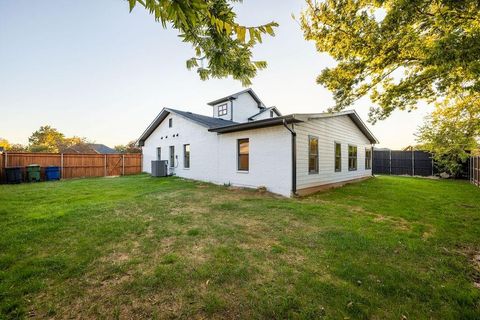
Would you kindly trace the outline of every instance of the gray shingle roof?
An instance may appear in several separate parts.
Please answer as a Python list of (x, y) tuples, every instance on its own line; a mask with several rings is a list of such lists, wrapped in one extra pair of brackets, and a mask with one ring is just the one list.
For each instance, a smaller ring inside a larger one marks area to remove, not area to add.
[(207, 127), (210, 128), (225, 126), (229, 125), (238, 124), (235, 122), (218, 118), (215, 118), (190, 112), (182, 111), (174, 109), (169, 108), (166, 110), (169, 110), (173, 112), (189, 119), (198, 123), (202, 124)]
[(160, 124), (168, 115), (169, 113), (173, 113), (177, 114), (181, 116), (205, 127), (208, 129), (225, 126), (234, 125), (238, 123), (232, 121), (216, 118), (211, 117), (190, 112), (183, 111), (170, 108), (164, 108), (149, 126), (138, 140), (137, 143), (139, 146), (143, 146), (145, 141)]
[(103, 144), (89, 144), (90, 147), (96, 151), (101, 154), (114, 154), (118, 153), (116, 150), (109, 147)]

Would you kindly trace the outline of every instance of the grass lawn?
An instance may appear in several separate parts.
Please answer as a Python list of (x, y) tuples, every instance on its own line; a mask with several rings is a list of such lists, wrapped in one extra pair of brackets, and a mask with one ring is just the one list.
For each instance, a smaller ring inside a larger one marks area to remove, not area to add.
[(381, 177), (301, 199), (284, 199), (247, 190), (238, 190), (175, 178), (156, 179), (141, 175), (131, 177), (87, 179), (0, 187), (0, 318), (82, 318), (103, 319), (207, 318), (400, 319), (480, 319), (480, 289), (475, 286), (480, 277), (474, 257), (480, 254), (480, 189), (461, 181), (445, 181), (398, 177)]

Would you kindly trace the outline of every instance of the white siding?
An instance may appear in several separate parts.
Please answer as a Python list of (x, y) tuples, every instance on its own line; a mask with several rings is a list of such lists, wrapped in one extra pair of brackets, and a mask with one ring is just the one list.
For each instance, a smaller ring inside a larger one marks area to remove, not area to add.
[[(217, 118), (221, 118), (227, 120), (231, 120), (238, 123), (247, 122), (249, 117), (253, 115), (258, 113), (260, 110), (257, 103), (251, 96), (249, 93), (244, 93), (240, 95), (235, 100), (221, 103), (218, 104), (213, 107), (213, 117)], [(228, 110), (228, 114), (223, 116), (218, 117), (218, 107), (227, 103)], [(232, 104), (233, 106), (233, 115), (232, 112)]]
[[(297, 189), (300, 189), (366, 177), (371, 175), (371, 170), (365, 170), (365, 148), (370, 148), (371, 145), (369, 141), (348, 116), (339, 116), (335, 117), (309, 120), (294, 127), (297, 133)], [(309, 174), (308, 169), (308, 138), (309, 134), (318, 137), (319, 141), (319, 174)], [(357, 171), (348, 171), (348, 144), (357, 146)], [(335, 172), (334, 161), (334, 145), (335, 141), (341, 143), (342, 163), (342, 168), (341, 172)]]
[[(231, 183), (239, 186), (252, 187), (265, 186), (269, 191), (286, 196), (291, 196), (291, 134), (282, 126), (251, 130), (219, 135), (219, 160), (221, 176), (224, 183)], [(249, 173), (237, 171), (237, 139), (243, 139), (249, 137)]]
[(277, 117), (276, 113), (274, 112), (270, 109), (266, 109), (265, 111), (259, 114), (252, 119), (254, 121), (267, 119), (272, 118), (271, 113), (272, 111), (273, 113), (273, 117)]
[[(212, 150), (216, 150), (217, 146), (217, 141), (216, 134), (209, 133), (206, 128), (182, 117), (175, 114), (170, 114), (154, 131), (147, 139), (142, 149), (143, 155), (143, 171), (151, 173), (151, 161), (156, 159), (157, 151), (157, 147), (161, 147), (161, 160), (169, 160), (169, 147), (173, 145), (175, 148), (175, 153), (178, 158), (173, 169), (169, 168), (173, 174), (183, 177), (211, 182), (218, 182), (217, 158), (212, 155)], [(183, 167), (183, 144), (190, 144), (190, 170)], [(168, 128), (168, 119), (173, 118), (173, 124), (172, 128)], [(178, 137), (172, 137), (178, 133)]]
[[(206, 128), (175, 114), (170, 114), (156, 129), (145, 142), (143, 149), (143, 171), (151, 173), (151, 161), (156, 160), (157, 148), (161, 146), (162, 160), (169, 160), (169, 146), (174, 146), (178, 158), (171, 172), (178, 176), (193, 179), (215, 183), (254, 188), (264, 186), (271, 192), (290, 197), (291, 189), (291, 147), (290, 133), (281, 126), (218, 135), (217, 133), (208, 132)], [(249, 138), (249, 173), (239, 172), (237, 168), (237, 139)], [(183, 169), (183, 144), (190, 144), (190, 169)], [(168, 118), (173, 118), (173, 127), (168, 128)], [(178, 137), (172, 137), (178, 133)]]
[[(211, 115), (215, 118), (220, 118), (226, 120), (232, 121), (232, 102), (230, 101), (225, 101), (227, 102), (220, 103), (214, 106), (213, 107), (213, 115)], [(224, 106), (222, 105), (227, 105), (227, 114), (225, 115), (219, 116), (218, 113), (219, 106)]]

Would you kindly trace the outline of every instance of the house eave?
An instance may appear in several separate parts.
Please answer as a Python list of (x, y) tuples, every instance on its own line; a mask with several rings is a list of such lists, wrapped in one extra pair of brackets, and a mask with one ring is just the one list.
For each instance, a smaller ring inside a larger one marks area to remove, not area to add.
[(216, 132), (220, 134), (224, 133), (228, 133), (248, 130), (264, 128), (281, 125), (285, 123), (289, 124), (303, 122), (303, 121), (294, 117), (294, 115), (285, 116), (260, 120), (254, 121), (233, 125), (218, 127), (209, 129), (208, 132)]
[(250, 88), (244, 90), (216, 100), (207, 103), (207, 105), (214, 106), (219, 104), (225, 102), (237, 99), (241, 94), (248, 93), (255, 101), (260, 109), (266, 108), (265, 107), (265, 106), (258, 96), (257, 97), (256, 93)]

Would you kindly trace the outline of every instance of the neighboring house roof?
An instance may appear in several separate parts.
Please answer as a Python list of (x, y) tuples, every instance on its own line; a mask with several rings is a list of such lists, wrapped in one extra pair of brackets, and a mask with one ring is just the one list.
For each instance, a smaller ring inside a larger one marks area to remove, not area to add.
[(244, 123), (231, 125), (209, 129), (210, 132), (226, 133), (246, 130), (267, 127), (282, 124), (284, 120), (288, 123), (302, 122), (313, 119), (322, 118), (326, 118), (342, 116), (348, 116), (368, 139), (373, 144), (378, 143), (378, 141), (374, 135), (370, 131), (365, 124), (354, 110), (348, 110), (346, 111), (331, 113), (298, 114), (293, 114), (289, 115)]
[(114, 154), (119, 153), (114, 149), (113, 149), (103, 144), (99, 144), (88, 143), (84, 144), (77, 144), (69, 147), (63, 150), (60, 151), (63, 153), (81, 153), (102, 154)]
[(183, 111), (170, 108), (164, 108), (144, 132), (138, 140), (137, 143), (139, 146), (143, 146), (145, 141), (169, 114), (172, 113), (176, 114), (192, 121), (209, 129), (211, 128), (224, 126), (229, 125), (238, 124), (235, 122), (219, 118), (215, 118), (190, 112)]
[(257, 103), (258, 107), (262, 109), (265, 108), (265, 105), (251, 88), (249, 88), (236, 93), (235, 93), (219, 99), (207, 103), (208, 105), (213, 106), (218, 104), (224, 102), (237, 99), (238, 97), (239, 96), (245, 93), (248, 93)]
[(116, 150), (109, 147), (103, 144), (89, 144), (92, 149), (101, 154), (113, 154), (118, 153)]
[(259, 112), (248, 118), (248, 120), (252, 120), (256, 117), (265, 112), (273, 111), (278, 115), (276, 116), (281, 116), (281, 114), (279, 110), (274, 106), (272, 107), (271, 107), (263, 109)]

